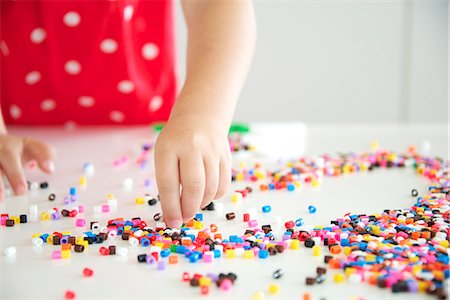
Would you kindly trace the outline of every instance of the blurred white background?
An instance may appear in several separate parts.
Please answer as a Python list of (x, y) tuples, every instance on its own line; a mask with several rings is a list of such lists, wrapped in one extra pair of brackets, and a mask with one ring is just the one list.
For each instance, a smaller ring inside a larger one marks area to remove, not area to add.
[[(240, 99), (235, 116), (236, 121), (286, 121), (299, 120), (318, 123), (386, 122), (393, 123), (435, 122), (448, 122), (449, 109), (448, 90), (448, 18), (449, 14), (448, 0), (435, 0), (413, 1), (379, 0), (277, 1), (254, 0), (258, 30), (258, 40), (254, 61)], [(179, 75), (180, 82), (184, 81), (187, 33), (179, 1), (176, 1)]]

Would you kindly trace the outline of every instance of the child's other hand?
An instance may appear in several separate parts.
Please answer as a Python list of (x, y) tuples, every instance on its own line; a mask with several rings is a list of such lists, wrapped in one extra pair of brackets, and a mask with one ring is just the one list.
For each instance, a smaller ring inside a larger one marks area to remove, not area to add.
[(23, 166), (32, 161), (36, 161), (40, 169), (46, 173), (50, 173), (54, 171), (54, 167), (53, 160), (55, 153), (51, 147), (44, 143), (30, 138), (13, 136), (4, 134), (0, 134), (0, 200), (4, 199), (5, 194), (4, 193), (5, 189), (2, 176), (5, 175), (16, 195), (21, 195), (26, 193), (28, 189), (26, 180), (24, 175)]
[(227, 136), (228, 130), (217, 120), (208, 117), (192, 116), (178, 116), (170, 119), (164, 127), (157, 140), (155, 147), (156, 178), (164, 217), (168, 227), (180, 228), (182, 224), (192, 218), (199, 208), (203, 208), (215, 199), (219, 198), (224, 195), (230, 185), (231, 177), (231, 155)]

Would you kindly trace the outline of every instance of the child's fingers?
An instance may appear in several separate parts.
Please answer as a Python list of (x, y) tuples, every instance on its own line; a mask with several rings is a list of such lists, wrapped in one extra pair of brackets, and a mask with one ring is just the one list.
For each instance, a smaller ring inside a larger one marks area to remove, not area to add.
[(205, 172), (203, 160), (201, 155), (192, 154), (188, 156), (180, 159), (180, 176), (182, 188), (181, 201), (182, 212), (183, 220), (186, 221), (192, 218), (196, 213), (203, 198), (205, 187)]
[(220, 161), (212, 158), (204, 158), (205, 176), (205, 189), (202, 201), (200, 207), (203, 208), (212, 202), (217, 192), (219, 184), (219, 169)]
[(50, 173), (54, 172), (54, 165), (53, 161), (55, 156), (55, 150), (48, 145), (39, 141), (33, 139), (25, 138), (24, 141), (24, 159), (27, 161), (32, 160), (36, 160), (38, 165), (41, 170), (47, 173)]
[(14, 191), (16, 195), (21, 195), (27, 192), (27, 185), (23, 171), (21, 160), (18, 153), (14, 153), (8, 152), (1, 155), (0, 162), (1, 167), (9, 182)]
[(230, 155), (225, 156), (220, 162), (220, 172), (219, 183), (216, 195), (215, 195), (214, 199), (217, 199), (225, 195), (225, 194), (228, 190), (230, 186), (231, 178), (231, 159)]
[(158, 188), (164, 219), (168, 227), (180, 228), (182, 224), (182, 220), (180, 198), (180, 189), (178, 163), (177, 157), (170, 155), (164, 154), (162, 155), (156, 155), (155, 160), (156, 176)]

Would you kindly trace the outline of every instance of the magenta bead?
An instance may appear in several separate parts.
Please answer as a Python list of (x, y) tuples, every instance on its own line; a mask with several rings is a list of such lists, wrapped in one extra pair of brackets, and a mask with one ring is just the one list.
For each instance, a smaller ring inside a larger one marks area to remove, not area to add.
[(106, 204), (104, 205), (102, 205), (101, 208), (102, 212), (110, 212), (110, 206)]
[(76, 226), (79, 227), (84, 227), (86, 224), (86, 220), (84, 219), (77, 219), (76, 222)]
[(221, 284), (220, 287), (221, 290), (224, 291), (229, 291), (232, 287), (232, 283), (230, 279), (224, 279)]
[(54, 250), (52, 253), (52, 259), (61, 259), (61, 251), (59, 250)]

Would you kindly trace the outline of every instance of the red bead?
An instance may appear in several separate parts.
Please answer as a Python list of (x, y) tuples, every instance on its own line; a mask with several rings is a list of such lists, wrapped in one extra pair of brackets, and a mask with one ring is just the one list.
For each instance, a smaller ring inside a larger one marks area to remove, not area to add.
[(91, 277), (93, 274), (94, 273), (92, 269), (88, 268), (84, 268), (83, 271), (83, 275), (86, 277)]
[(77, 216), (78, 212), (77, 210), (73, 210), (69, 212), (69, 217), (73, 217)]
[(99, 250), (100, 254), (103, 256), (109, 255), (109, 249), (105, 247), (101, 247)]
[(76, 296), (74, 292), (70, 290), (66, 291), (65, 295), (65, 299), (75, 299)]
[(244, 222), (248, 222), (250, 219), (250, 215), (248, 213), (244, 213), (243, 216), (243, 220)]
[(295, 224), (293, 221), (289, 221), (285, 223), (285, 227), (288, 229), (292, 228), (296, 225)]
[(201, 294), (203, 295), (207, 295), (209, 292), (209, 287), (207, 286), (202, 286), (201, 289)]
[(188, 272), (184, 272), (182, 278), (183, 281), (185, 282), (190, 281), (190, 276)]

